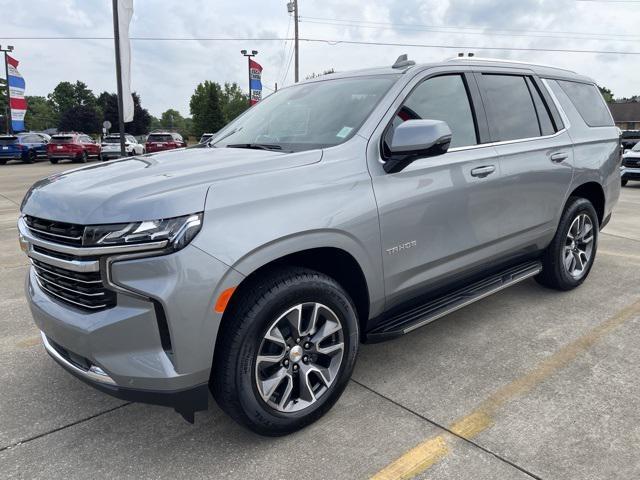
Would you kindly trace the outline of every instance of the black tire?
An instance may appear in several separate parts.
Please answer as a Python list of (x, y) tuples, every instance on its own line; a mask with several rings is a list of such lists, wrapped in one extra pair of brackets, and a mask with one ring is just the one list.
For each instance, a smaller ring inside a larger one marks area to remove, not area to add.
[(35, 162), (37, 158), (37, 155), (35, 151), (34, 150), (30, 150), (27, 155), (26, 160), (25, 158), (24, 163), (31, 164)]
[(623, 187), (627, 185), (628, 181), (627, 179), (622, 179), (621, 182), (621, 186)]
[[(333, 406), (345, 389), (354, 367), (359, 343), (359, 330), (356, 310), (350, 297), (335, 280), (319, 272), (301, 268), (283, 268), (274, 271), (254, 281), (238, 292), (238, 298), (234, 298), (219, 333), (211, 376), (210, 387), (214, 397), (222, 409), (238, 422), (259, 434), (269, 436), (280, 436), (299, 430), (319, 419)], [(336, 315), (342, 326), (344, 348), (340, 366), (333, 382), (311, 405), (294, 412), (281, 412), (266, 403), (258, 391), (256, 380), (256, 358), (266, 332), (277, 318), (294, 306), (305, 302), (318, 302), (330, 308)]]
[(74, 161), (77, 163), (87, 163), (88, 159), (88, 155), (86, 150), (83, 150), (80, 156)]
[(60, 159), (53, 158), (49, 158), (50, 163), (53, 164), (58, 164), (59, 160)]
[[(543, 269), (536, 279), (542, 286), (562, 291), (567, 291), (575, 288), (582, 284), (587, 277), (593, 265), (597, 251), (599, 224), (597, 213), (589, 200), (578, 197), (570, 197), (564, 211), (554, 238), (543, 254), (542, 259)], [(586, 214), (592, 222), (593, 242), (591, 254), (582, 272), (578, 278), (571, 275), (565, 266), (563, 259), (569, 231), (575, 219), (582, 214)]]
[(0, 161), (0, 165), (5, 165), (7, 162), (7, 160), (3, 160), (5, 159), (1, 160)]

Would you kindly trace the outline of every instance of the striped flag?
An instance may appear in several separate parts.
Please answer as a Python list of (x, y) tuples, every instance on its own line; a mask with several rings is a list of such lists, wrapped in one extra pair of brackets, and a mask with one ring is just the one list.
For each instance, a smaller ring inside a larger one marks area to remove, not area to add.
[(251, 105), (258, 103), (262, 97), (262, 89), (261, 76), (263, 68), (261, 65), (251, 59), (249, 60), (250, 76), (250, 99)]
[(25, 127), (24, 120), (27, 108), (27, 103), (25, 97), (25, 80), (17, 69), (19, 62), (11, 56), (6, 55), (8, 71), (8, 80), (10, 96), (9, 96), (12, 121), (12, 130), (15, 132), (25, 131)]

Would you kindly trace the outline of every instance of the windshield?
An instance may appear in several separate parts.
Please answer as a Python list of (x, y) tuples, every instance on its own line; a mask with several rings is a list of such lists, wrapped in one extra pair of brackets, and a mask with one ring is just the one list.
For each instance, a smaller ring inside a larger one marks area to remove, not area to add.
[(148, 142), (173, 142), (174, 140), (172, 136), (170, 135), (156, 134), (152, 134), (154, 135), (149, 135), (147, 139)]
[(397, 79), (399, 75), (385, 75), (339, 79), (296, 85), (279, 91), (269, 96), (248, 111), (241, 117), (216, 135), (220, 139), (212, 144), (217, 147), (246, 147), (252, 143), (285, 151), (297, 151), (328, 147), (340, 144), (350, 138), (360, 127), (381, 99)]
[(0, 145), (6, 146), (7, 145), (11, 145), (17, 143), (17, 137), (2, 137), (4, 138), (0, 138)]
[(112, 143), (119, 144), (120, 142), (120, 138), (118, 137), (106, 137), (103, 139), (103, 143)]
[(51, 143), (57, 144), (72, 143), (73, 143), (73, 137), (69, 136), (55, 136), (51, 138)]

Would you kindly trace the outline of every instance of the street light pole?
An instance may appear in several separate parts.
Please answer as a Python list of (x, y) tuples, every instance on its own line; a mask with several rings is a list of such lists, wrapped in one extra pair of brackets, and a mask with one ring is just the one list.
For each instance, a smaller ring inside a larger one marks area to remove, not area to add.
[(249, 101), (249, 106), (251, 106), (252, 105), (251, 100), (251, 58), (256, 56), (259, 52), (257, 50), (253, 50), (249, 54), (247, 50), (241, 50), (241, 54), (246, 57), (247, 57), (248, 63), (248, 67), (249, 93), (248, 97)]
[(123, 108), (123, 90), (121, 72), (120, 40), (119, 29), (118, 6), (118, 0), (112, 0), (114, 32), (116, 69), (117, 81), (118, 112), (119, 128), (120, 152), (121, 156), (126, 157), (124, 120)]
[(10, 98), (10, 90), (9, 81), (8, 64), (7, 53), (13, 51), (14, 47), (12, 46), (8, 46), (5, 48), (0, 47), (0, 51), (3, 52), (5, 68), (6, 88), (6, 93), (7, 105), (6, 110), (7, 114), (6, 117), (6, 130), (7, 134), (12, 134), (12, 118)]

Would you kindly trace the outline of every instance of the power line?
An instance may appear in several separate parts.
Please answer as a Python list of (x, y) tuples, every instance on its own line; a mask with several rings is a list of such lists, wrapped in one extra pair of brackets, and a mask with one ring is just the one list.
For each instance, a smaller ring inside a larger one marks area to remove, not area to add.
[(406, 43), (382, 42), (375, 42), (348, 40), (335, 40), (304, 38), (300, 37), (301, 41), (320, 43), (326, 43), (330, 45), (346, 44), (355, 45), (394, 46), (409, 47), (428, 48), (455, 49), (471, 51), (476, 50), (493, 50), (516, 51), (530, 51), (541, 52), (564, 53), (612, 54), (623, 55), (640, 55), (640, 51), (625, 51), (603, 50), (560, 49), (548, 48), (520, 47), (505, 47), (499, 46), (495, 47), (470, 45), (448, 45), (428, 44)]
[(457, 30), (469, 30), (485, 32), (503, 32), (526, 33), (559, 34), (574, 35), (597, 36), (606, 38), (615, 37), (640, 38), (639, 34), (617, 34), (606, 32), (601, 33), (597, 32), (582, 32), (568, 31), (546, 30), (522, 29), (510, 29), (506, 28), (494, 29), (479, 27), (462, 26), (440, 25), (418, 24), (396, 23), (372, 21), (353, 19), (343, 19), (320, 17), (304, 16), (300, 16), (301, 19), (319, 20), (324, 21), (374, 25), (390, 26), (395, 27), (407, 27), (416, 28), (435, 29), (435, 28), (448, 30), (452, 29)]
[(400, 29), (408, 31), (413, 31), (469, 35), (505, 36), (514, 37), (545, 38), (554, 39), (564, 39), (601, 40), (629, 42), (636, 42), (640, 41), (640, 36), (635, 39), (628, 38), (618, 39), (613, 39), (602, 37), (597, 37), (587, 34), (575, 34), (571, 37), (565, 36), (549, 35), (541, 33), (540, 34), (510, 33), (495, 31), (477, 31), (455, 30), (440, 30), (439, 27), (416, 27), (409, 25), (383, 26), (384, 25), (370, 25), (346, 23), (339, 23), (326, 21), (306, 20), (302, 20), (306, 23), (313, 24), (348, 27), (363, 28), (378, 30), (395, 30)]
[[(607, 54), (616, 55), (640, 55), (640, 51), (599, 50), (591, 49), (571, 49), (549, 48), (519, 47), (493, 46), (463, 45), (425, 44), (417, 43), (380, 42), (315, 38), (306, 38), (300, 37), (299, 41), (304, 41), (312, 43), (325, 43), (329, 45), (347, 44), (356, 45), (385, 46), (450, 49), (471, 50), (535, 51), (540, 52), (571, 53)], [(131, 40), (158, 41), (273, 41), (294, 40), (290, 38), (286, 39), (278, 37), (268, 38), (247, 37), (243, 38), (235, 37), (199, 37), (195, 38), (187, 37), (132, 37)], [(1, 40), (113, 40), (113, 37), (0, 37)]]

